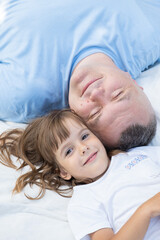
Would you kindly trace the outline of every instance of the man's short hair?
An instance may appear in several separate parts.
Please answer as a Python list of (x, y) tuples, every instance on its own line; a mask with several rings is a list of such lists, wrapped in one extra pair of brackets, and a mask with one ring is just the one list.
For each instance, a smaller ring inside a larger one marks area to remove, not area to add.
[(156, 131), (157, 123), (155, 115), (153, 115), (148, 125), (147, 126), (143, 126), (138, 124), (133, 125), (129, 127), (124, 131), (122, 133), (119, 141), (117, 147), (119, 149), (124, 150), (124, 151), (134, 147), (140, 146), (144, 146), (149, 144), (155, 135)]

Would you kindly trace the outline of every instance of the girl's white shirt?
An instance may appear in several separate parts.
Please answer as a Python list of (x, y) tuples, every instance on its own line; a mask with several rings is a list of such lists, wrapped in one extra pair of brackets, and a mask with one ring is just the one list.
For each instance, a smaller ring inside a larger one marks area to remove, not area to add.
[[(68, 218), (71, 228), (76, 239), (81, 239), (85, 240), (90, 239), (88, 234), (96, 231), (102, 228), (112, 228), (115, 234), (121, 228), (140, 205), (148, 199), (160, 191), (160, 147), (140, 147), (132, 149), (126, 153), (121, 153), (113, 157), (112, 158), (108, 171), (98, 180), (92, 183), (74, 187), (74, 192), (68, 207)], [(147, 240), (160, 240), (160, 216), (155, 218), (151, 219), (149, 227), (144, 239)]]

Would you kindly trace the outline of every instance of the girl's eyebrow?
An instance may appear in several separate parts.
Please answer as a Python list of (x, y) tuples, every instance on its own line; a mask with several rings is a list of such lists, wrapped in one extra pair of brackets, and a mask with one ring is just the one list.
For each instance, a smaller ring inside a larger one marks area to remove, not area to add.
[[(63, 146), (62, 147), (60, 151), (61, 156), (63, 153), (63, 152), (67, 146), (71, 144), (70, 140), (69, 142), (68, 142), (63, 145), (64, 144), (62, 143)], [(80, 130), (79, 131), (77, 134), (77, 135), (81, 135), (81, 134), (84, 130), (88, 130), (88, 128), (86, 127), (84, 128), (83, 128)], [(67, 141), (69, 137), (64, 141), (66, 142)], [(70, 135), (71, 135), (71, 134), (70, 133)]]

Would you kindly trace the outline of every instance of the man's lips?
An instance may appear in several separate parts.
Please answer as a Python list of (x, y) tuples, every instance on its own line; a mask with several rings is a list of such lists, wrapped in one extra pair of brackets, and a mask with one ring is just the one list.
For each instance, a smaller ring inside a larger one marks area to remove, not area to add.
[(97, 152), (95, 152), (91, 154), (87, 159), (83, 165), (85, 165), (90, 162), (94, 161), (97, 155)]
[(102, 78), (100, 77), (101, 78), (94, 79), (90, 81), (83, 87), (81, 96), (82, 96), (90, 85), (96, 81)]

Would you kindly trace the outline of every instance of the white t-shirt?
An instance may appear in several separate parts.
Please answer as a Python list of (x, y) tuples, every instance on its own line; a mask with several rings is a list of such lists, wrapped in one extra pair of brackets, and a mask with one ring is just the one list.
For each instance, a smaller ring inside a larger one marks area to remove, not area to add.
[[(160, 191), (160, 147), (138, 147), (140, 148), (135, 148), (126, 153), (121, 153), (113, 157), (108, 170), (101, 178), (94, 182), (89, 184), (74, 187), (74, 192), (69, 204), (68, 211), (68, 217), (71, 228), (76, 238), (85, 240), (90, 239), (88, 234), (96, 231), (102, 228), (112, 228), (115, 234), (121, 228), (140, 205)], [(144, 239), (147, 240), (160, 240), (160, 217), (156, 217), (151, 219), (149, 227)]]

